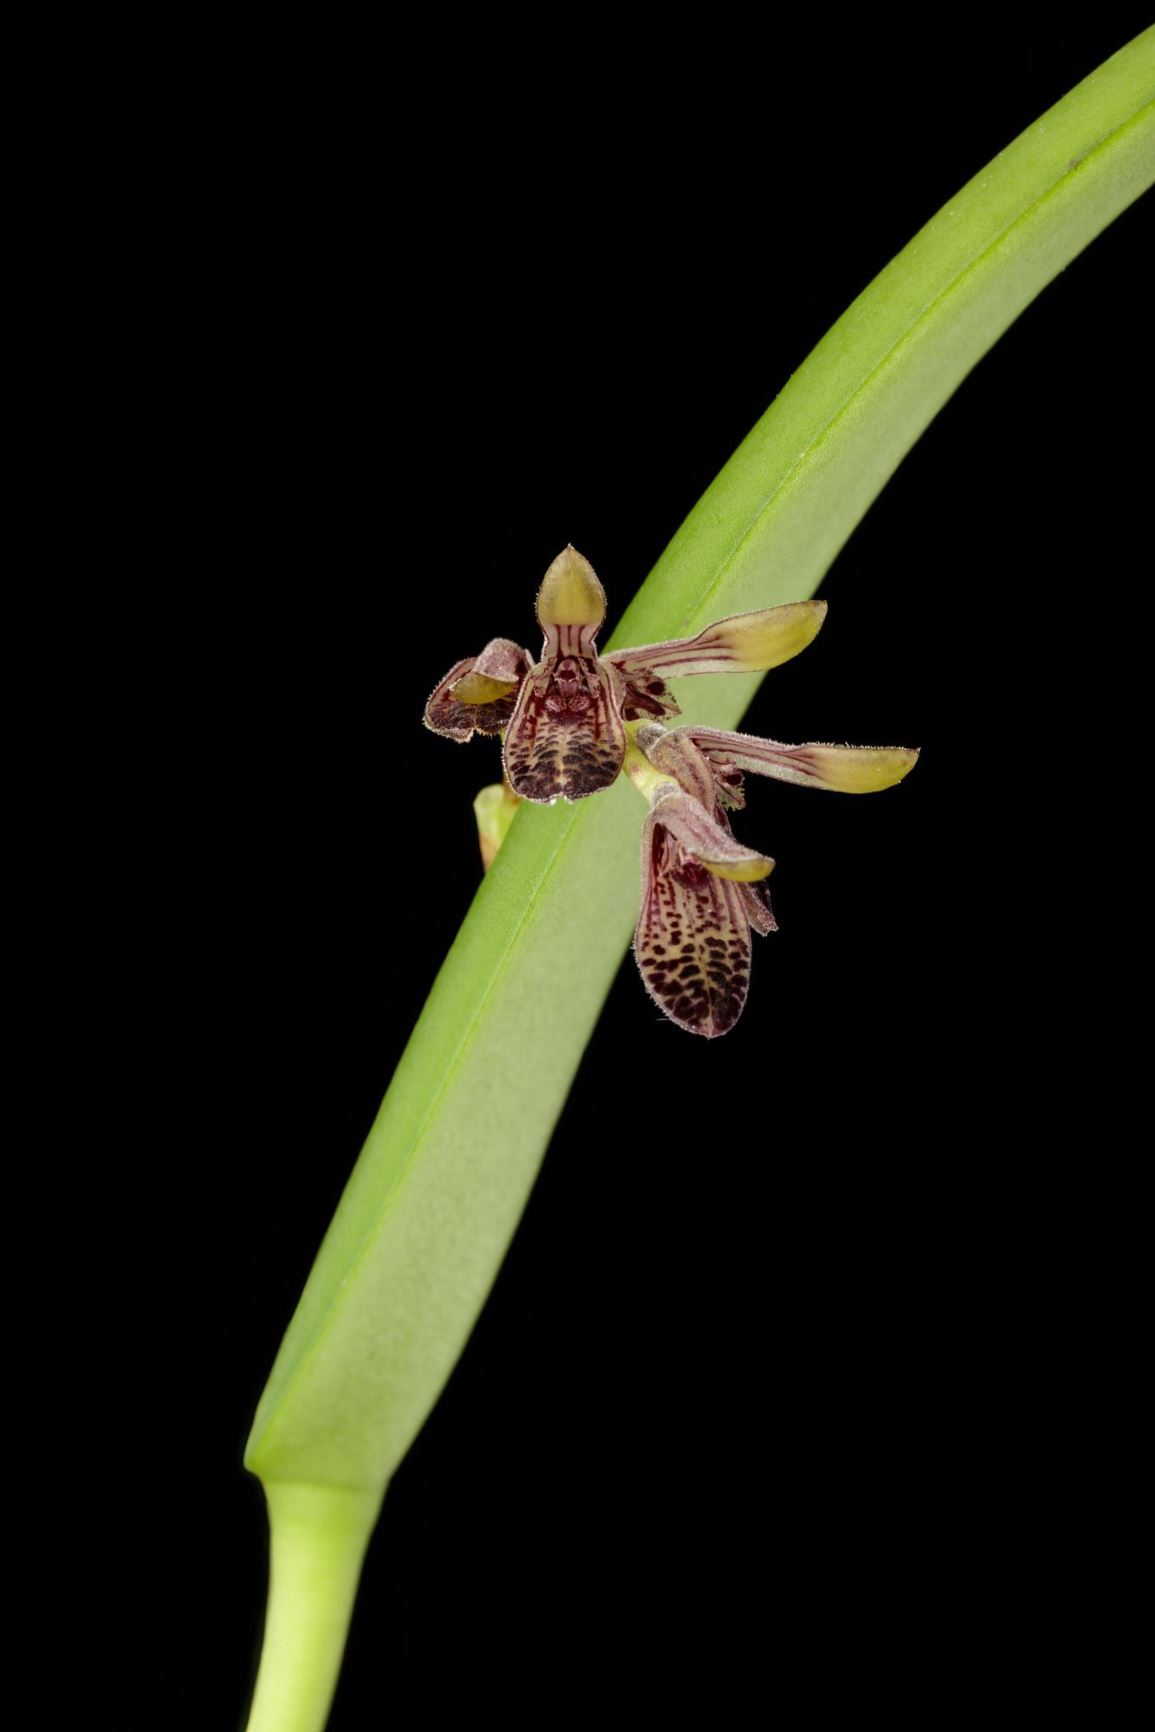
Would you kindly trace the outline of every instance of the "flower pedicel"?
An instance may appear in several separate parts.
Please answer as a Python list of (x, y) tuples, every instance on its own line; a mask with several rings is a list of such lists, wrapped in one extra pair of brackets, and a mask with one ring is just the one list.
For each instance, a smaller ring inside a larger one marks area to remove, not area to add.
[(605, 594), (589, 562), (569, 546), (546, 572), (536, 603), (544, 640), (540, 661), (507, 639), (493, 639), (477, 657), (457, 662), (427, 701), (425, 725), (460, 742), (476, 733), (504, 733), (503, 761), (509, 793), (488, 804), (504, 812), (503, 827), (482, 842), (488, 860), (500, 842), (514, 797), (542, 803), (581, 798), (608, 787), (624, 769), (651, 807), (642, 829), (642, 903), (633, 946), (645, 986), (665, 1014), (682, 1028), (712, 1038), (733, 1027), (746, 1001), (752, 933), (777, 930), (765, 882), (775, 862), (735, 841), (727, 813), (744, 806), (743, 779), (746, 772), (836, 791), (862, 793), (893, 786), (911, 770), (919, 753), (907, 748), (861, 748), (814, 743), (792, 746), (737, 733), (690, 726), (668, 730), (659, 720), (681, 713), (664, 680), (692, 674), (763, 671), (792, 658), (811, 642), (825, 619), (825, 602), (801, 602), (723, 619), (692, 638), (599, 654), (594, 643), (606, 613)]

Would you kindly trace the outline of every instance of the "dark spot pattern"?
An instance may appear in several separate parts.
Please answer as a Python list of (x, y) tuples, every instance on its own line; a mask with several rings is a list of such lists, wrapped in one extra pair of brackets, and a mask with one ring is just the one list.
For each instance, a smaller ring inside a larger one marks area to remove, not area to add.
[(623, 672), (624, 689), (622, 703), (622, 715), (626, 721), (647, 717), (655, 719), (672, 718), (682, 714), (681, 710), (661, 677), (647, 668), (635, 671)]
[(505, 772), (516, 794), (533, 802), (548, 803), (560, 797), (575, 801), (612, 784), (623, 767), (627, 740), (610, 671), (594, 657), (546, 657), (525, 680), (504, 741)]
[(667, 1016), (687, 1030), (712, 1038), (729, 1031), (741, 1014), (748, 988), (751, 949), (750, 920), (744, 885), (710, 873), (677, 842), (659, 821), (651, 826), (649, 858), (641, 912), (635, 934), (635, 954), (646, 988)]

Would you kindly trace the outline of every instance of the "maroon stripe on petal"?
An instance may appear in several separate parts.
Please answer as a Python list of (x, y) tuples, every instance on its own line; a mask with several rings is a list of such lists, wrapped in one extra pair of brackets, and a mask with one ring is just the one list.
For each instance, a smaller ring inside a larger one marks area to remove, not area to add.
[(534, 802), (549, 803), (560, 797), (573, 801), (610, 786), (622, 770), (627, 742), (619, 708), (620, 688), (617, 674), (594, 659), (570, 656), (544, 658), (525, 681), (505, 738), (504, 757), (506, 776), (517, 795)]
[(667, 1017), (686, 1030), (712, 1039), (733, 1028), (744, 1006), (748, 988), (751, 946), (749, 920), (743, 891), (748, 888), (709, 873), (683, 849), (662, 822), (660, 806), (649, 814), (643, 829), (643, 898), (633, 946), (645, 987)]

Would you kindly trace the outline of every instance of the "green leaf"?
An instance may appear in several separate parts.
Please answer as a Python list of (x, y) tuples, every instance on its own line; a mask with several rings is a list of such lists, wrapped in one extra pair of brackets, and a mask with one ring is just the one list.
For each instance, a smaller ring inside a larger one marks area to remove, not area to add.
[[(433, 987), (322, 1248), (257, 1412), (245, 1461), (267, 1486), (274, 1526), (270, 1632), (250, 1725), (253, 1732), (323, 1726), (361, 1558), (387, 1483), (444, 1385), (493, 1281), (638, 913), (640, 801), (626, 782), (576, 807), (523, 808)], [(1155, 179), (1155, 30), (1149, 30), (1104, 65), (1004, 151), (929, 223), (840, 319), (782, 392), (678, 531), (616, 630), (611, 647), (694, 633), (719, 616), (808, 596), (903, 456), (970, 369), (1049, 280)], [(759, 681), (753, 676), (694, 680), (677, 689), (687, 719), (735, 727)]]

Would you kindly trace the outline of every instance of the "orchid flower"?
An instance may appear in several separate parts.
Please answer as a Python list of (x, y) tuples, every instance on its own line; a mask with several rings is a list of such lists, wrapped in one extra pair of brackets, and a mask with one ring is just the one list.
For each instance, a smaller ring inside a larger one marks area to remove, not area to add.
[(606, 615), (606, 596), (590, 563), (570, 545), (550, 565), (537, 595), (536, 612), (545, 639), (539, 661), (508, 639), (493, 639), (477, 657), (458, 662), (437, 686), (426, 707), (425, 722), (432, 730), (462, 742), (479, 733), (504, 733), (504, 773), (515, 796), (539, 803), (579, 799), (611, 785), (625, 766), (626, 724), (633, 720), (675, 716), (681, 711), (666, 687), (666, 678), (697, 674), (764, 671), (791, 658), (812, 642), (826, 615), (825, 602), (807, 601), (735, 616), (711, 625), (692, 639), (675, 640), (599, 655), (595, 641)]
[(735, 842), (726, 811), (744, 807), (743, 772), (844, 792), (870, 792), (894, 785), (908, 773), (919, 756), (916, 750), (808, 744), (797, 746), (692, 725), (672, 730), (653, 723), (633, 727), (626, 772), (651, 804), (642, 832), (642, 902), (633, 947), (645, 987), (666, 1015), (680, 1027), (711, 1039), (731, 1029), (741, 1013), (748, 989), (752, 929), (762, 934), (777, 930), (765, 882), (775, 861)]
[(855, 794), (880, 790), (901, 781), (917, 760), (917, 750), (808, 743), (795, 746), (738, 733), (690, 725), (668, 730), (657, 718), (681, 713), (665, 684), (666, 677), (768, 669), (792, 657), (811, 642), (825, 619), (825, 602), (800, 602), (723, 619), (691, 638), (598, 655), (595, 641), (606, 614), (606, 597), (590, 563), (569, 545), (548, 568), (535, 607), (545, 639), (539, 661), (509, 639), (494, 638), (477, 657), (458, 661), (439, 684), (426, 705), (426, 726), (462, 742), (475, 732), (504, 735), (504, 783), (482, 791), (475, 805), (484, 864), (491, 864), (521, 799), (544, 803), (582, 798), (612, 784), (623, 768), (651, 805), (642, 830), (642, 901), (633, 946), (644, 984), (663, 1012), (680, 1027), (711, 1039), (730, 1030), (742, 1012), (748, 989), (753, 930), (763, 935), (777, 929), (765, 882), (775, 861), (735, 841), (727, 812), (744, 808), (745, 773)]
[(668, 732), (657, 723), (634, 727), (626, 768), (631, 780), (649, 800), (651, 809), (641, 829), (642, 902), (633, 945), (644, 985), (667, 1016), (679, 1026), (710, 1038), (725, 1032), (737, 1021), (746, 1000), (751, 956), (751, 928), (763, 934), (777, 929), (765, 883), (775, 861), (741, 845), (733, 838), (714, 769), (684, 730)]

